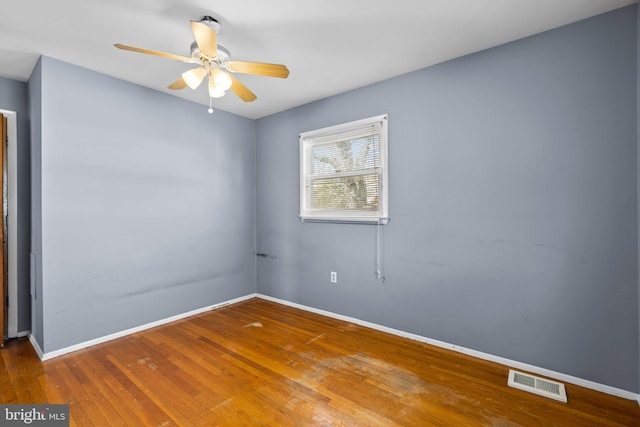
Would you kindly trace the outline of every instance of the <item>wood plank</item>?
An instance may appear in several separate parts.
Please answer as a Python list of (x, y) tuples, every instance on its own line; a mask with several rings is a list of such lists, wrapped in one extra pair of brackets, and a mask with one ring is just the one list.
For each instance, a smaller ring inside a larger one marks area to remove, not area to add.
[(345, 322), (259, 299), (252, 299), (145, 331), (41, 363), (26, 339), (12, 340), (0, 353), (0, 398), (7, 403), (70, 403), (71, 425), (85, 426), (102, 425), (251, 425), (280, 426), (329, 425), (359, 426), (428, 425), (436, 426), (465, 425), (529, 426), (534, 425), (583, 426), (640, 426), (640, 408), (637, 403), (567, 384), (569, 403), (565, 404), (507, 387), (508, 367)]
[(156, 425), (161, 426), (177, 425), (177, 423), (173, 420), (156, 405), (142, 389), (135, 384), (119, 369), (107, 358), (112, 356), (105, 347), (105, 351), (96, 352), (98, 355), (97, 361), (101, 364), (104, 370), (110, 374), (110, 379), (106, 380), (110, 388), (117, 392), (121, 399), (129, 408), (135, 412), (137, 417), (144, 421), (143, 425)]

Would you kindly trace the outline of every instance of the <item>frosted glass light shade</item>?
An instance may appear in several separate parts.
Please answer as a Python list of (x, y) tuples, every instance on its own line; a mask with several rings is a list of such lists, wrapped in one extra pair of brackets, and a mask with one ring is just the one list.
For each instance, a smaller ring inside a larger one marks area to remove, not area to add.
[(208, 87), (209, 91), (209, 96), (212, 98), (219, 98), (225, 95), (225, 91), (217, 86), (214, 80), (210, 78)]
[(219, 88), (224, 91), (228, 90), (231, 86), (232, 85), (232, 81), (229, 75), (222, 71), (220, 71), (214, 76), (215, 85)]
[(188, 86), (192, 89), (196, 89), (201, 83), (206, 75), (206, 71), (203, 67), (199, 67), (187, 71), (182, 73), (182, 77)]

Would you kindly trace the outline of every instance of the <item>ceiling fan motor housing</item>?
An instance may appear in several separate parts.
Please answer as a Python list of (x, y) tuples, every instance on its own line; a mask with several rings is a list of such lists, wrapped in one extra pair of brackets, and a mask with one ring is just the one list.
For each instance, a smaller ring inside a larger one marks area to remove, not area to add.
[[(217, 44), (217, 62), (224, 63), (230, 60), (230, 52), (229, 50), (225, 45)], [(200, 62), (200, 53), (201, 53), (196, 41), (193, 41), (190, 46), (190, 57), (199, 62)]]

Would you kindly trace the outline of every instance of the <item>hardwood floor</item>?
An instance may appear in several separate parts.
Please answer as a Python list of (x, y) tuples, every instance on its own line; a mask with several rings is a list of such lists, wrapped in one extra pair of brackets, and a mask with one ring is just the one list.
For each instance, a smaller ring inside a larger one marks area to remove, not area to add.
[(145, 426), (193, 425), (342, 426), (474, 426), (478, 425), (501, 426), (640, 426), (640, 408), (637, 403), (567, 384), (568, 405), (507, 387), (507, 367), (260, 299), (252, 299), (43, 362), (39, 361), (29, 342), (24, 339), (13, 341), (0, 351), (0, 398), (2, 403), (70, 403), (71, 425), (94, 426), (128, 425)]

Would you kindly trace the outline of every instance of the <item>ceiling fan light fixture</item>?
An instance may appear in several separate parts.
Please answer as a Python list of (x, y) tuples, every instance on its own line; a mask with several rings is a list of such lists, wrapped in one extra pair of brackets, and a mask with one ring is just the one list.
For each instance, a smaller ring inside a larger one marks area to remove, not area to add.
[(228, 90), (232, 85), (232, 81), (229, 75), (224, 72), (220, 70), (218, 70), (218, 71), (214, 77), (215, 86), (224, 91)]
[(188, 86), (192, 89), (196, 89), (201, 83), (206, 75), (206, 71), (203, 67), (199, 67), (187, 71), (182, 73), (182, 77)]
[(219, 98), (225, 95), (225, 90), (222, 89), (217, 86), (214, 80), (215, 79), (210, 79), (209, 82), (209, 88), (208, 86), (209, 92), (209, 96), (212, 98)]

